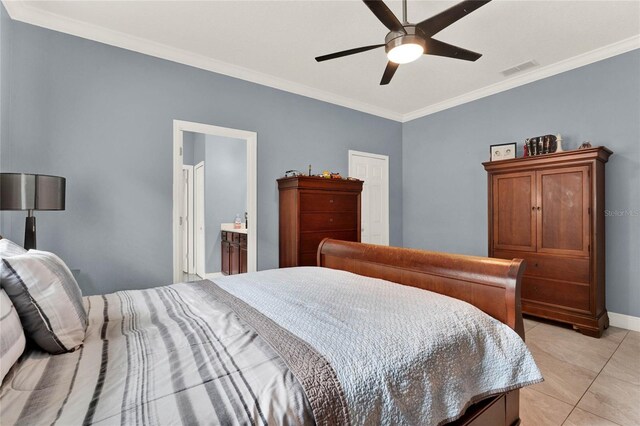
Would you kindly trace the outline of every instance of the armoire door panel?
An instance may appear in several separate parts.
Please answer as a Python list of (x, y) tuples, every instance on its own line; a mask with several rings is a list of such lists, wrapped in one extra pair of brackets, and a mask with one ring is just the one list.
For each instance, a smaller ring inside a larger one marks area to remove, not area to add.
[(509, 250), (536, 251), (535, 192), (535, 172), (499, 174), (493, 176), (492, 188), (493, 194), (493, 241), (495, 249)]
[(538, 171), (537, 178), (538, 193), (540, 210), (538, 215), (537, 230), (537, 251), (543, 253), (550, 253), (589, 256), (589, 225), (590, 187), (589, 166), (582, 167), (570, 167)]

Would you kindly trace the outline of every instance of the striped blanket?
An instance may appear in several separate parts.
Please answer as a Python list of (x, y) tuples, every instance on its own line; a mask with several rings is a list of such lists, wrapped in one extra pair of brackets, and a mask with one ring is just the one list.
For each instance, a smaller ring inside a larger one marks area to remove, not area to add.
[(199, 291), (200, 286), (213, 284), (191, 283), (84, 298), (89, 320), (85, 344), (73, 353), (52, 356), (36, 349), (29, 349), (6, 377), (0, 390), (0, 424), (5, 425), (69, 425), (92, 424), (116, 425), (237, 424), (313, 424), (311, 410), (300, 384), (271, 346), (246, 325), (223, 303)]

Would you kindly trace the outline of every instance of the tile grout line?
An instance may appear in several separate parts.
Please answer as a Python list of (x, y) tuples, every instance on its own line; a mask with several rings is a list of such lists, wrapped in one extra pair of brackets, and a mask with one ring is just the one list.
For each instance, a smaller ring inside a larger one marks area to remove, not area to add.
[[(611, 360), (615, 354), (619, 349), (622, 343), (627, 337), (629, 333), (628, 329), (627, 332), (623, 338), (620, 341), (615, 349), (607, 360), (602, 367), (598, 373), (582, 395), (576, 403), (567, 417), (563, 422), (564, 423), (568, 418), (575, 410), (578, 406), (581, 401), (588, 392), (602, 372)], [(585, 409), (580, 409), (591, 414), (604, 419), (613, 423), (618, 424), (610, 419), (600, 416)]]

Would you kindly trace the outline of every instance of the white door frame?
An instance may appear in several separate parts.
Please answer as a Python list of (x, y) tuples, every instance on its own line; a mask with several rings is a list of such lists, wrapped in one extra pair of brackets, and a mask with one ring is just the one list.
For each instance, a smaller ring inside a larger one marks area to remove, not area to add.
[(194, 214), (193, 210), (194, 206), (193, 199), (193, 191), (194, 165), (182, 165), (183, 171), (187, 171), (187, 183), (188, 199), (187, 203), (189, 207), (185, 215), (183, 210), (183, 220), (182, 225), (187, 227), (182, 232), (187, 235), (188, 243), (189, 247), (188, 248), (187, 259), (188, 263), (185, 269), (183, 264), (183, 271), (186, 270), (188, 274), (194, 274), (195, 269), (194, 258)]
[(382, 208), (384, 216), (383, 225), (383, 231), (382, 240), (384, 245), (389, 245), (389, 178), (389, 156), (379, 154), (364, 152), (353, 150), (348, 150), (348, 175), (353, 176), (355, 172), (352, 159), (356, 156), (367, 157), (382, 160), (385, 162), (386, 177), (387, 181), (383, 188), (382, 201), (383, 203)]
[(183, 143), (183, 132), (193, 132), (245, 140), (247, 148), (247, 208), (249, 227), (247, 231), (247, 239), (248, 251), (247, 266), (248, 272), (255, 272), (257, 268), (257, 133), (253, 132), (173, 119), (173, 210), (172, 214), (173, 258), (173, 283), (182, 282), (182, 238), (180, 230), (180, 221), (182, 213), (183, 191), (182, 187)]
[[(194, 184), (193, 188), (194, 199), (193, 203), (194, 207), (194, 249), (194, 253), (195, 273), (205, 279), (206, 271), (206, 233), (205, 210), (205, 162), (201, 161), (194, 166)], [(198, 181), (197, 176), (199, 169), (202, 169), (202, 178), (201, 187), (195, 183)], [(196, 228), (200, 221), (202, 221), (202, 231)]]

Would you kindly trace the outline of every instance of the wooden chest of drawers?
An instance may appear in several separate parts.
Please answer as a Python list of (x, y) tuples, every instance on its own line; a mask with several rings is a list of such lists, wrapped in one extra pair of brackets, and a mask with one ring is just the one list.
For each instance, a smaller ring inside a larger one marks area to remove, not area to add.
[(328, 237), (348, 241), (360, 241), (360, 198), (363, 182), (357, 181), (300, 176), (278, 179), (279, 195), (279, 267), (308, 266), (316, 266), (316, 250), (321, 240)]

